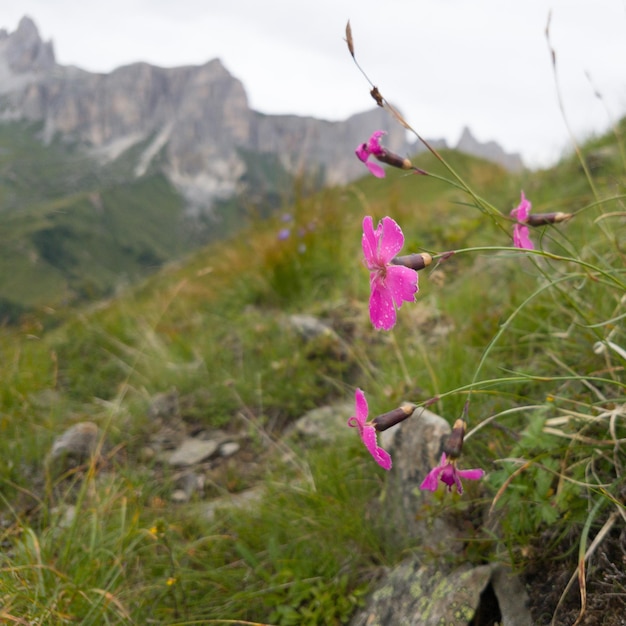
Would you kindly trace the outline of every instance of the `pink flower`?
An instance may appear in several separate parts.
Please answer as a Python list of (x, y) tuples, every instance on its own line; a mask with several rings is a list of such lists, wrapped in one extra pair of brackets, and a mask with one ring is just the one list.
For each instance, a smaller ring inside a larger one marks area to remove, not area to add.
[(379, 156), (383, 155), (385, 151), (380, 145), (380, 138), (385, 134), (385, 131), (379, 130), (373, 133), (368, 142), (360, 145), (355, 151), (357, 156), (366, 166), (373, 175), (379, 178), (385, 177), (385, 171), (381, 166), (368, 160), (371, 155), (375, 156)]
[(526, 198), (522, 190), (520, 203), (516, 208), (512, 210), (510, 214), (517, 222), (514, 227), (513, 238), (514, 246), (518, 248), (532, 250), (534, 249), (534, 245), (529, 236), (529, 229), (527, 224), (532, 205)]
[(461, 470), (457, 469), (455, 459), (447, 459), (445, 451), (441, 458), (440, 464), (431, 470), (420, 485), (420, 490), (426, 490), (437, 491), (439, 479), (448, 486), (448, 491), (452, 491), (452, 486), (455, 485), (459, 494), (463, 493), (461, 479), (478, 480), (484, 476), (484, 470), (480, 469)]
[(402, 247), (404, 242), (404, 237), (401, 229), (391, 217), (384, 217), (374, 232), (372, 217), (366, 216), (363, 221), (362, 247), (365, 259), (365, 263), (370, 272), (370, 286), (371, 292), (369, 305), (371, 322), (376, 329), (390, 330), (396, 324), (396, 308), (400, 308), (404, 301), (413, 301), (418, 289), (418, 275), (415, 270), (404, 266), (391, 264), (392, 260)]
[(378, 464), (385, 470), (390, 470), (392, 463), (390, 455), (383, 449), (378, 447), (376, 437), (376, 429), (372, 424), (366, 422), (368, 415), (368, 405), (363, 391), (357, 388), (355, 392), (355, 408), (356, 416), (349, 417), (348, 426), (358, 428), (362, 440), (368, 450)]

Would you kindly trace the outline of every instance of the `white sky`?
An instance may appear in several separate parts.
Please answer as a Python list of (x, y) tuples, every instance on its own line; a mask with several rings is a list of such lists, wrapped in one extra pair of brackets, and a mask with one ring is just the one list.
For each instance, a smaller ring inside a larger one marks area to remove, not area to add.
[(252, 108), (267, 113), (292, 113), (336, 120), (373, 107), (368, 84), (354, 65), (343, 40), (346, 21), (351, 21), (358, 60), (386, 98), (397, 105), (419, 133), (428, 138), (445, 138), (454, 145), (466, 124), (480, 141), (496, 140), (508, 151), (519, 151), (529, 166), (547, 164), (560, 156), (569, 143), (566, 127), (559, 109), (545, 30), (548, 14), (552, 9), (551, 40), (557, 54), (558, 72), (566, 113), (578, 139), (606, 130), (613, 121), (626, 114), (626, 0), (125, 0), (0, 0), (0, 26), (14, 32), (23, 14), (33, 18), (44, 40), (53, 39), (57, 61), (101, 73), (139, 60), (166, 67), (205, 62), (217, 57), (245, 86)]

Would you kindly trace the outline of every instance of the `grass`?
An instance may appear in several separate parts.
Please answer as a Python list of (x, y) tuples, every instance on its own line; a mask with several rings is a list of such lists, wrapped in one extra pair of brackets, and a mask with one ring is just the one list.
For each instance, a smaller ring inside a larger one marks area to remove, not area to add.
[[(486, 536), (492, 560), (507, 561), (538, 585), (540, 564), (559, 555), (570, 574), (608, 521), (606, 548), (623, 527), (624, 358), (606, 342), (624, 348), (624, 170), (613, 135), (590, 141), (583, 152), (594, 159), (595, 196), (575, 159), (567, 159), (554, 168), (513, 177), (491, 164), (459, 154), (443, 153), (457, 171), (503, 214), (489, 220), (458, 191), (437, 180), (391, 171), (383, 182), (369, 177), (349, 186), (294, 199), (288, 223), (278, 217), (255, 221), (228, 240), (217, 242), (97, 306), (28, 315), (18, 327), (1, 329), (0, 462), (3, 555), (0, 559), (0, 620), (24, 623), (136, 624), (247, 621), (277, 624), (345, 624), (381, 572), (415, 549), (412, 540), (386, 527), (383, 504), (384, 478), (351, 435), (330, 445), (290, 443), (290, 454), (278, 454), (271, 442), (308, 409), (352, 397), (356, 385), (366, 389), (373, 416), (406, 399), (418, 403), (440, 396), (432, 409), (454, 421), (470, 397), (467, 466), (488, 469), (482, 494), (501, 530), (497, 540)], [(151, 427), (145, 413), (153, 395), (173, 386), (184, 400), (183, 419), (202, 428), (248, 428), (248, 456), (258, 464), (252, 474), (234, 462), (211, 493), (233, 493), (261, 483), (266, 493), (252, 510), (223, 508), (208, 517), (202, 500), (178, 507), (168, 501), (174, 478), (165, 468), (138, 460)], [(368, 320), (368, 276), (361, 264), (360, 226), (364, 214), (394, 217), (405, 233), (407, 251), (459, 251), (447, 261), (421, 272), (417, 303), (403, 305), (393, 334), (374, 333)], [(98, 424), (106, 435), (105, 462), (82, 465), (61, 481), (47, 474), (45, 458), (54, 438), (71, 424), (87, 419)], [(560, 210), (577, 213), (567, 224), (532, 230), (539, 254), (522, 254), (510, 248), (508, 213), (518, 201), (520, 187), (533, 202), (533, 213)], [(330, 324), (339, 339), (304, 340), (287, 321), (293, 313), (310, 313)], [(590, 611), (594, 608), (603, 570), (599, 565), (588, 578)], [(421, 155), (415, 163), (427, 171), (444, 173), (433, 155)], [(623, 580), (616, 577), (610, 592), (624, 600)], [(276, 236), (286, 226), (291, 230), (286, 240)]]

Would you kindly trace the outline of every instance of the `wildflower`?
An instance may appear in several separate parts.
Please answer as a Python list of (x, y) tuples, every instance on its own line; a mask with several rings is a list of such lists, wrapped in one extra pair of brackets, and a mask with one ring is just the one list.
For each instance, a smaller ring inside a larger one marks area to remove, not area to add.
[(379, 156), (383, 153), (383, 149), (380, 145), (380, 137), (386, 133), (380, 130), (374, 132), (367, 143), (361, 144), (355, 151), (358, 158), (365, 164), (368, 169), (375, 177), (382, 178), (386, 175), (383, 168), (377, 164), (369, 162), (370, 155)]
[(463, 489), (461, 479), (479, 480), (485, 473), (483, 469), (477, 469), (461, 470), (456, 467), (456, 459), (448, 458), (444, 451), (441, 458), (440, 464), (430, 471), (420, 486), (421, 490), (437, 491), (439, 479), (448, 486), (448, 491), (452, 491), (452, 486), (455, 485), (459, 494), (463, 494)]
[(385, 216), (374, 231), (372, 217), (366, 216), (363, 221), (362, 247), (366, 265), (370, 272), (370, 286), (371, 292), (369, 304), (370, 318), (375, 328), (389, 330), (396, 324), (396, 308), (400, 308), (404, 301), (413, 301), (418, 289), (418, 274), (414, 269), (400, 265), (395, 265), (391, 263), (397, 253), (402, 248), (404, 241), (402, 230), (392, 218)]
[(485, 472), (481, 468), (466, 470), (461, 470), (456, 467), (456, 462), (462, 451), (465, 428), (465, 421), (459, 418), (455, 423), (451, 433), (445, 443), (441, 459), (440, 464), (431, 470), (420, 485), (420, 489), (425, 490), (437, 491), (439, 479), (448, 486), (448, 491), (452, 491), (452, 486), (455, 485), (459, 494), (463, 494), (463, 489), (461, 479), (478, 480), (482, 478)]
[(517, 222), (514, 227), (513, 238), (514, 246), (518, 248), (532, 250), (534, 249), (534, 245), (529, 236), (529, 229), (527, 225), (528, 224), (529, 216), (532, 206), (530, 202), (526, 198), (522, 190), (520, 203), (516, 208), (512, 210), (510, 214)]
[(289, 238), (290, 234), (290, 229), (288, 228), (283, 228), (278, 232), (277, 236), (278, 240), (283, 241)]
[(368, 416), (368, 403), (362, 390), (357, 388), (355, 392), (355, 411), (356, 415), (349, 418), (348, 422), (348, 426), (358, 428), (362, 441), (376, 462), (385, 470), (390, 470), (392, 465), (391, 457), (388, 453), (377, 445), (376, 434), (376, 429), (374, 425), (366, 421)]
[(385, 149), (380, 144), (380, 138), (386, 134), (385, 131), (379, 130), (373, 133), (368, 141), (359, 145), (355, 151), (356, 155), (366, 166), (373, 175), (379, 178), (385, 177), (385, 172), (383, 168), (377, 164), (369, 161), (369, 157), (373, 156), (380, 161), (401, 169), (408, 170), (413, 170), (420, 174), (426, 175), (426, 172), (414, 166), (410, 160)]

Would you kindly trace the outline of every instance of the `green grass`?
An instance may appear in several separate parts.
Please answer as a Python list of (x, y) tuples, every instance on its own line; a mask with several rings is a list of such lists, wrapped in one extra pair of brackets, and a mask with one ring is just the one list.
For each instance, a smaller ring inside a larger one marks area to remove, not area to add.
[[(610, 148), (593, 161), (597, 199), (575, 159), (568, 159), (553, 169), (513, 177), (490, 163), (454, 153), (443, 153), (473, 189), (503, 213), (490, 218), (476, 209), (466, 195), (438, 180), (391, 171), (383, 182), (370, 176), (352, 185), (297, 198), (289, 209), (291, 234), (283, 241), (276, 235), (286, 225), (278, 217), (255, 221), (228, 240), (212, 244), (98, 306), (22, 317), (21, 326), (1, 330), (0, 469), (4, 550), (0, 562), (0, 614), (31, 622), (101, 624), (180, 623), (232, 619), (278, 624), (345, 624), (384, 565), (392, 566), (416, 546), (384, 523), (384, 477), (353, 436), (329, 446), (292, 444), (292, 455), (271, 455), (252, 437), (262, 468), (254, 478), (235, 466), (216, 492), (238, 491), (259, 482), (268, 491), (253, 511), (223, 509), (209, 519), (201, 501), (175, 508), (167, 500), (173, 477), (136, 459), (150, 427), (145, 414), (152, 395), (175, 386), (185, 401), (184, 418), (204, 428), (227, 428), (244, 413), (250, 426), (275, 438), (307, 409), (352, 397), (356, 386), (365, 388), (374, 416), (408, 400), (418, 403), (441, 397), (431, 408), (454, 422), (470, 397), (469, 429), (480, 427), (466, 441), (467, 467), (483, 466), (489, 473), (481, 486), (502, 530), (496, 541), (489, 535), (490, 556), (523, 569), (537, 559), (536, 537), (545, 540), (543, 556), (557, 554), (564, 536), (579, 537), (568, 547), (575, 552), (585, 529), (596, 532), (611, 510), (623, 511), (619, 457), (626, 433), (622, 408), (625, 396), (624, 360), (612, 349), (598, 355), (594, 343), (607, 340), (626, 347), (624, 332), (624, 171), (619, 151)], [(368, 275), (361, 261), (361, 221), (367, 213), (377, 220), (389, 214), (404, 228), (407, 251), (460, 251), (440, 265), (421, 272), (417, 303), (402, 306), (393, 335), (373, 332), (368, 316)], [(109, 457), (104, 467), (85, 467), (61, 484), (46, 475), (44, 458), (55, 436), (72, 424), (89, 418), (106, 431)], [(509, 211), (517, 204), (521, 187), (533, 202), (533, 213), (560, 210), (577, 213), (574, 219), (558, 226), (533, 229), (532, 237), (552, 254), (527, 254), (484, 246), (510, 246)], [(292, 313), (311, 313), (330, 324), (341, 340), (304, 341), (286, 321)], [(121, 186), (103, 197), (115, 217), (124, 197)], [(591, 156), (616, 142), (611, 135), (591, 142), (583, 151)], [(444, 175), (441, 165), (429, 154), (416, 159), (417, 166)], [(42, 209), (40, 223), (62, 225)], [(121, 247), (128, 246), (121, 220), (117, 231)]]

